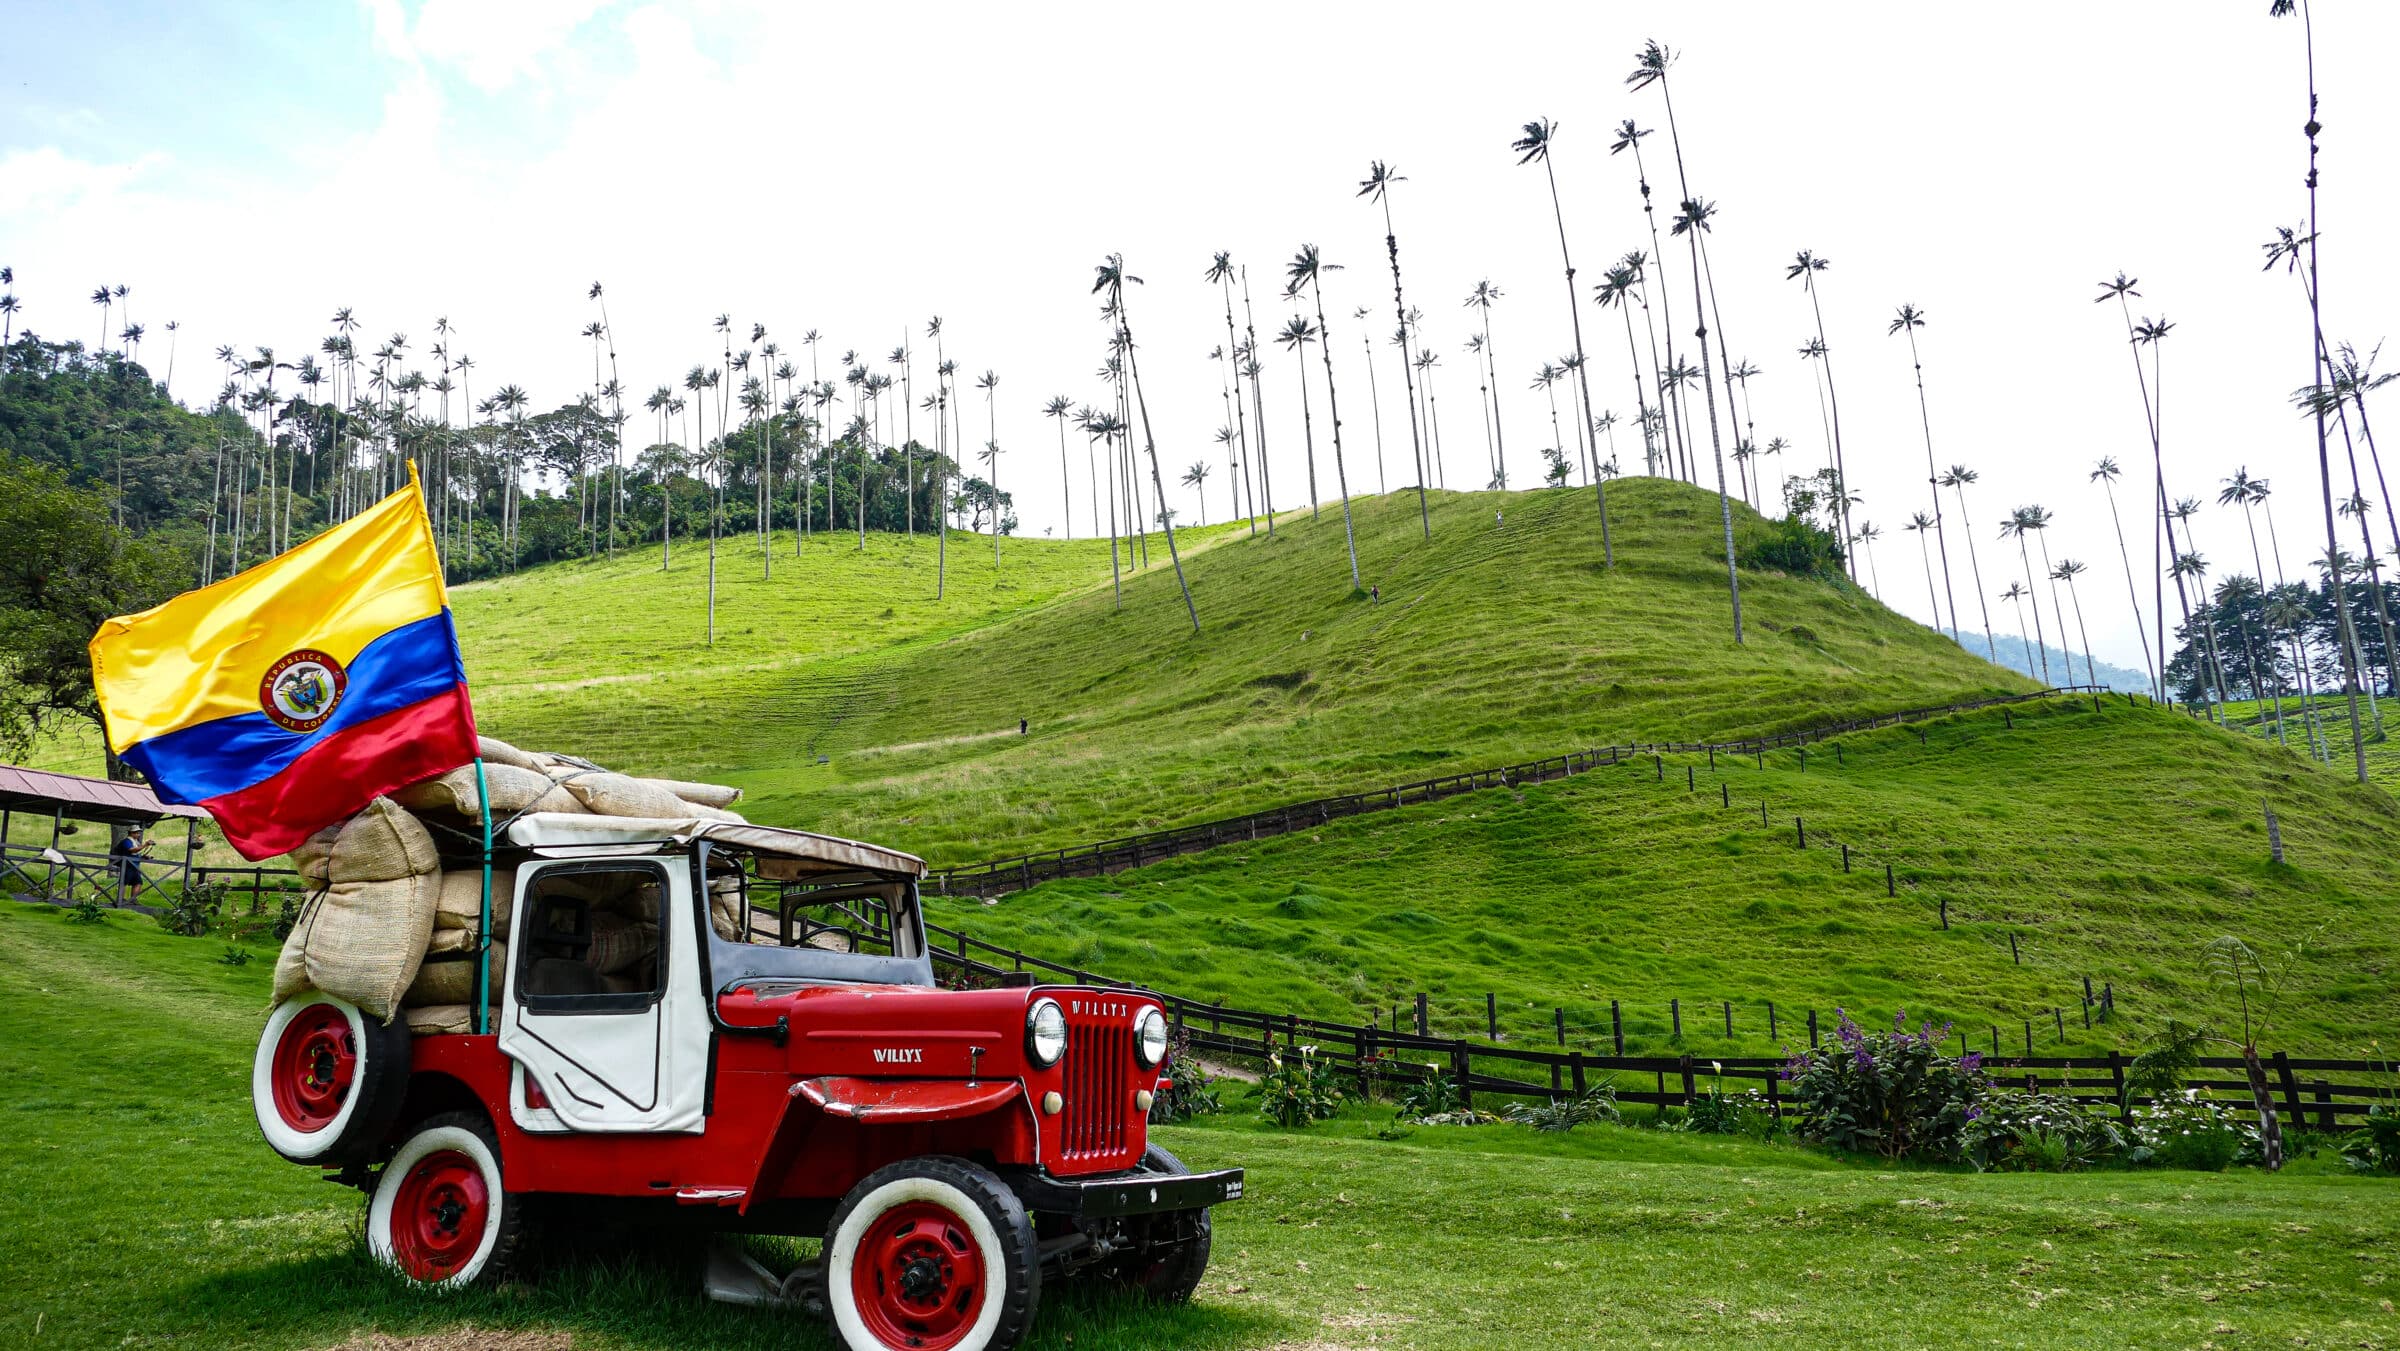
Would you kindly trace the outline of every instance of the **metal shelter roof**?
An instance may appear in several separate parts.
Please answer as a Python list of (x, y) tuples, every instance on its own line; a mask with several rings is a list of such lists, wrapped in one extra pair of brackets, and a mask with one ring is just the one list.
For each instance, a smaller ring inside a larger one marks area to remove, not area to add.
[(915, 856), (866, 843), (792, 829), (710, 820), (633, 818), (545, 812), (518, 817), (507, 833), (516, 844), (537, 848), (624, 845), (688, 841), (701, 838), (745, 849), (790, 866), (773, 874), (787, 880), (859, 869), (921, 878), (927, 870), (924, 862)]
[(59, 815), (82, 821), (146, 825), (163, 817), (207, 820), (207, 814), (201, 808), (162, 803), (146, 785), (91, 778), (0, 764), (0, 808)]

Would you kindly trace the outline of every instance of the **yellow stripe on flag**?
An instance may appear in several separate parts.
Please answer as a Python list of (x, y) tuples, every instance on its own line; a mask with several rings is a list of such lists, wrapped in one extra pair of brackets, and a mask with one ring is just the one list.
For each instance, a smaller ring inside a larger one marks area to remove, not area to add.
[(315, 648), (348, 665), (372, 640), (405, 624), (438, 614), (446, 604), (446, 590), (413, 463), (409, 484), (355, 518), (238, 575), (181, 595), (143, 613), (107, 619), (89, 645), (110, 747), (120, 753), (141, 741), (200, 722), (261, 710), (260, 686), (270, 666), (291, 651)]

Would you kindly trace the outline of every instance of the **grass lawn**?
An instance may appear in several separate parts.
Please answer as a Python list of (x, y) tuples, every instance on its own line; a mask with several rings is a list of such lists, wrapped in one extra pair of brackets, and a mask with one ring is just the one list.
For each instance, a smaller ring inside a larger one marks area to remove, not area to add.
[[(2400, 1024), (2400, 991), (2389, 975), (2400, 956), (2400, 862), (2388, 846), (2400, 814), (2382, 789), (2347, 784), (2282, 751), (2118, 698), (2062, 699), (1858, 734), (1764, 759), (1669, 755), (1543, 784), (1418, 804), (1183, 857), (1112, 877), (1051, 882), (992, 903), (934, 898), (928, 912), (975, 937), (1200, 1000), (1356, 1022), (1429, 994), (1437, 1034), (1481, 1037), (1487, 992), (1497, 996), (1503, 1033), (1518, 1045), (1555, 1046), (1554, 1008), (1566, 1008), (1572, 1045), (1608, 1050), (1611, 1000), (1620, 1001), (1633, 1054), (1763, 1054), (1804, 1041), (1807, 1009), (1887, 1021), (1897, 1009), (1960, 1024), (1983, 1047), (1994, 1024), (2012, 1054), (2034, 1019), (2037, 1054), (2057, 1054), (2062, 1008), (2068, 1050), (2134, 1049), (2166, 1017), (2219, 1023), (2231, 1012), (2201, 976), (2200, 945), (2231, 931), (2273, 956), (2309, 940), (2277, 1010), (2276, 1045), (2352, 1058)], [(2083, 978), (2114, 985), (2119, 1019), (2086, 1032), (2081, 1002)], [(2261, 802), (2279, 814), (2287, 862), (2269, 861)], [(1684, 1037), (1673, 1038), (1669, 999), (1681, 1000)], [(1769, 1038), (1766, 1002), (1779, 1006), (1779, 1037)]]
[[(2308, 737), (2303, 725), (2303, 715), (2311, 706), (2332, 753), (2328, 771), (2348, 778), (2355, 773), (2347, 697), (2339, 694), (2320, 694), (2311, 702), (2295, 697), (2280, 701), (2284, 721), (2280, 736), (2298, 755), (2308, 756)], [(2369, 720), (2365, 749), (2370, 779), (2388, 790), (2400, 790), (2400, 744), (2392, 741), (2387, 732), (2379, 736), (2368, 701), (2362, 692), (2360, 700), (2361, 717)], [(2264, 740), (2277, 739), (2276, 709), (2272, 702), (2231, 701), (2219, 706), (2226, 721), (2248, 736)], [(2388, 696), (2380, 700), (2385, 718), (2400, 718), (2400, 710)]]
[[(1251, 1198), (1219, 1212), (1215, 1265), (1194, 1306), (1164, 1312), (1079, 1293), (1047, 1299), (1034, 1344), (1043, 1348), (1420, 1347), (1763, 1344), (1838, 1347), (2387, 1346), (2400, 1342), (2400, 1213), (2394, 1181), (2344, 1175), (2324, 1149), (2278, 1176), (2152, 1172), (1990, 1176), (1839, 1161), (1791, 1146), (1603, 1126), (1555, 1138), (1512, 1127), (1422, 1128), (1396, 1142), (1371, 1138), (1386, 1113), (1356, 1110), (1298, 1133), (1273, 1131), (1236, 1112), (1160, 1135), (1192, 1164), (1248, 1166)], [(790, 1317), (705, 1303), (668, 1254), (572, 1252), (496, 1293), (424, 1298), (394, 1287), (362, 1258), (358, 1196), (275, 1159), (256, 1135), (245, 1096), (248, 1060), (265, 1004), (268, 952), (241, 968), (219, 964), (222, 941), (174, 939), (134, 916), (81, 928), (47, 907), (0, 906), (0, 1240), (0, 1346), (327, 1347), (367, 1330), (406, 1335), (474, 1328), (565, 1330), (579, 1348), (780, 1348), (828, 1346), (820, 1330)]]

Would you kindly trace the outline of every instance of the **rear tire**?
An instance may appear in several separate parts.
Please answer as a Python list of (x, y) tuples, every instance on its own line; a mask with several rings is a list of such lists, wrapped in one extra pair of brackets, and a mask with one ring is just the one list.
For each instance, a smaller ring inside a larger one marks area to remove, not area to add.
[(1015, 1194), (991, 1172), (959, 1158), (928, 1156), (894, 1163), (862, 1180), (842, 1202), (828, 1229), (823, 1264), (826, 1301), (837, 1335), (854, 1351), (1006, 1351), (1021, 1343), (1037, 1311), (1040, 1289), (1038, 1254), (1031, 1222)]
[(254, 1057), (251, 1089), (255, 1116), (266, 1140), (280, 1155), (292, 1162), (332, 1167), (363, 1161), (375, 1151), (396, 1119), (406, 1094), (410, 1068), (410, 1034), (403, 1019), (381, 1024), (346, 1001), (312, 991), (277, 1005), (263, 1030)]
[(429, 1290), (496, 1284), (517, 1260), (525, 1199), (506, 1191), (495, 1134), (479, 1113), (455, 1112), (432, 1116), (417, 1126), (379, 1176), (368, 1208), (367, 1235), (371, 1255), (410, 1284)]

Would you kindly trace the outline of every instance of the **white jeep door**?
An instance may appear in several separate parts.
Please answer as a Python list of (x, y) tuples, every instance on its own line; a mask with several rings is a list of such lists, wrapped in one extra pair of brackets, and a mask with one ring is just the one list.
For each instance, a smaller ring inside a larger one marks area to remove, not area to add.
[(696, 1131), (703, 1128), (709, 1031), (700, 993), (687, 861), (673, 856), (661, 859), (624, 857), (541, 861), (519, 867), (497, 1046), (517, 1063), (511, 1090), (512, 1117), (521, 1128), (539, 1131)]

